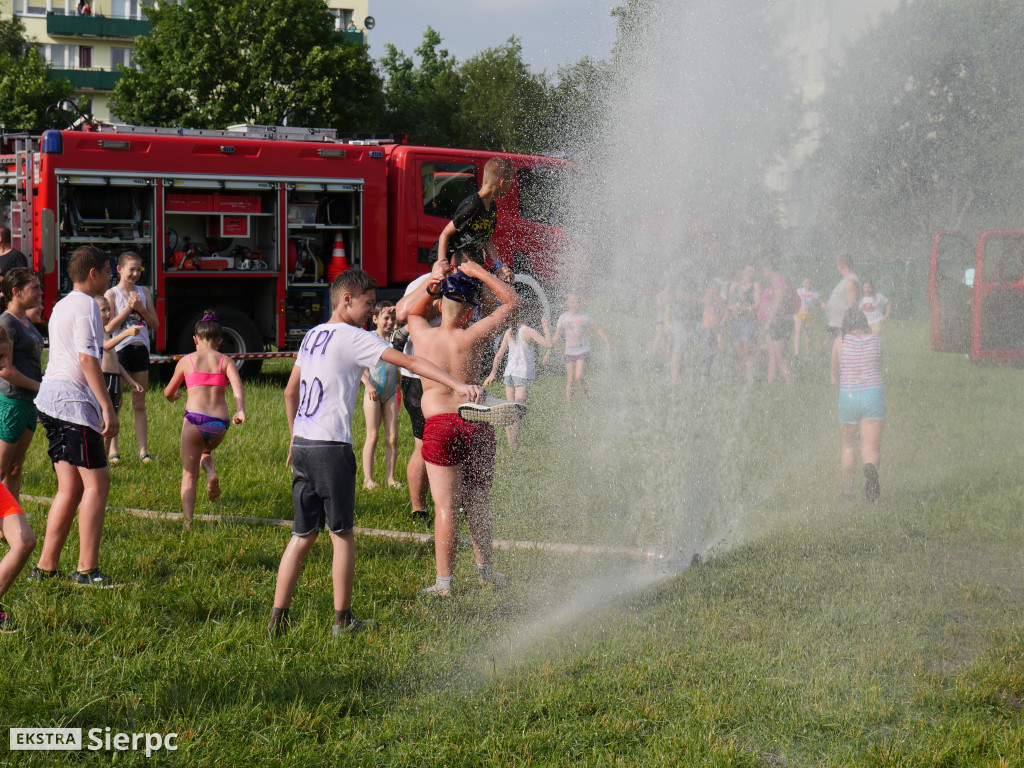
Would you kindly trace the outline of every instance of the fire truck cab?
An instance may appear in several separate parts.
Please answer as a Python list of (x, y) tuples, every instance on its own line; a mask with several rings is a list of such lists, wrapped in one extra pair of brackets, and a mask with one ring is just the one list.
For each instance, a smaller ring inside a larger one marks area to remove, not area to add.
[[(45, 315), (71, 287), (64, 268), (69, 254), (81, 244), (96, 245), (116, 260), (123, 251), (137, 252), (144, 266), (140, 283), (152, 289), (161, 325), (155, 335), (153, 352), (180, 353), (191, 349), (192, 329), (205, 308), (214, 309), (225, 327), (224, 352), (235, 354), (247, 374), (258, 368), (267, 348), (294, 349), (307, 329), (329, 317), (328, 280), (349, 265), (364, 269), (376, 279), (383, 295), (398, 294), (408, 282), (427, 271), (429, 250), (460, 201), (479, 186), (484, 163), (498, 153), (410, 146), (395, 140), (344, 140), (331, 130), (236, 125), (226, 130), (193, 130), (88, 124), (88, 130), (49, 130), (40, 136), (16, 135), (0, 137), (0, 194), (5, 193), (14, 247), (29, 255), (44, 284)], [(513, 162), (516, 172), (512, 193), (498, 203), (499, 227), (494, 243), (502, 260), (519, 272), (545, 279), (552, 277), (552, 253), (562, 234), (551, 223), (541, 198), (563, 162), (549, 157), (501, 154)]]

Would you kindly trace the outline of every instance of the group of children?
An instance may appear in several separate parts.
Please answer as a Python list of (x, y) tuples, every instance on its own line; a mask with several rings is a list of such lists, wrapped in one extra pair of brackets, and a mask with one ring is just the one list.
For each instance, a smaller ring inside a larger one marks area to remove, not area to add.
[[(792, 385), (789, 355), (791, 339), (793, 357), (806, 357), (814, 348), (814, 326), (820, 324), (820, 311), (826, 306), (808, 276), (795, 289), (772, 263), (762, 267), (763, 282), (758, 280), (753, 265), (745, 265), (734, 283), (715, 278), (702, 285), (693, 280), (691, 262), (683, 258), (684, 269), (656, 296), (657, 316), (653, 352), (668, 359), (672, 383), (681, 384), (684, 359), (692, 358), (702, 384), (708, 384), (717, 355), (731, 347), (736, 378), (749, 384), (754, 381), (759, 337), (763, 337), (767, 363), (766, 383), (770, 386), (778, 374)], [(878, 334), (891, 309), (890, 301), (865, 280), (859, 307), (867, 316), (874, 332)]]
[[(41, 339), (24, 317), (39, 302), (38, 278), (28, 270), (14, 270), (4, 277), (6, 311), (0, 324), (0, 376), (7, 385), (0, 387), (0, 446), (0, 466), (4, 483), (0, 487), (0, 526), (10, 548), (0, 563), (0, 598), (4, 595), (38, 543), (17, 501), (21, 465), (37, 419), (46, 431), (49, 456), (57, 476), (57, 490), (48, 513), (41, 555), (27, 577), (32, 581), (65, 580), (82, 587), (108, 588), (120, 585), (100, 568), (99, 551), (110, 481), (108, 462), (118, 463), (116, 440), (122, 378), (131, 385), (140, 461), (152, 461), (146, 449), (144, 398), (149, 366), (148, 331), (158, 326), (150, 293), (135, 285), (141, 273), (141, 261), (135, 253), (122, 254), (118, 264), (119, 284), (109, 290), (111, 271), (109, 257), (94, 246), (83, 246), (73, 251), (65, 267), (74, 289), (54, 305), (49, 322), (49, 359), (44, 373), (39, 370)], [(211, 451), (221, 441), (229, 423), (224, 388), (230, 382), (237, 406), (232, 422), (244, 422), (244, 393), (236, 370), (217, 350), (222, 338), (218, 319), (208, 312), (196, 327), (196, 352), (181, 360), (164, 395), (175, 401), (183, 379), (188, 393), (181, 443), (183, 474), (181, 495), (186, 527), (190, 526), (199, 467), (206, 471), (209, 497), (215, 499), (220, 491)], [(59, 571), (59, 560), (77, 513), (79, 533), (78, 565), (69, 577)], [(0, 632), (17, 631), (18, 626), (0, 607)]]

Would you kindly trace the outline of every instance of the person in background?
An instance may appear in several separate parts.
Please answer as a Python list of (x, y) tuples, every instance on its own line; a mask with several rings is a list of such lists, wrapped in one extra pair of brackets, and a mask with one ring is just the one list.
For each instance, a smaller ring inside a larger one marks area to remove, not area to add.
[(5, 330), (12, 349), (8, 364), (0, 373), (0, 478), (16, 502), (20, 497), (23, 463), (35, 432), (38, 414), (34, 403), (42, 377), (41, 355), (45, 341), (28, 314), (40, 306), (42, 291), (38, 276), (30, 269), (18, 267), (9, 270), (3, 278), (0, 293), (0, 324)]
[(800, 357), (801, 343), (802, 338), (805, 333), (808, 341), (804, 349), (810, 349), (812, 342), (812, 325), (811, 320), (821, 294), (812, 288), (811, 277), (804, 277), (800, 287), (796, 290), (801, 303), (800, 309), (794, 316), (794, 357)]
[(752, 384), (754, 376), (753, 346), (757, 336), (756, 317), (761, 298), (761, 286), (755, 279), (754, 266), (747, 264), (743, 266), (739, 280), (731, 285), (729, 291), (729, 312), (731, 316), (731, 336), (735, 351), (739, 375), (745, 375), (746, 384)]
[(860, 302), (860, 309), (864, 312), (873, 333), (879, 336), (882, 323), (888, 319), (891, 309), (891, 303), (886, 296), (876, 291), (871, 281), (865, 280), (863, 284), (863, 295)]
[[(399, 369), (392, 363), (380, 359), (375, 368), (365, 370), (362, 377), (364, 388), (363, 408), (366, 425), (366, 433), (362, 455), (364, 489), (371, 490), (381, 487), (373, 479), (373, 467), (380, 428), (383, 423), (385, 438), (385, 484), (392, 488), (402, 488), (403, 484), (395, 479), (395, 471), (398, 443), (398, 406)], [(396, 311), (394, 303), (389, 301), (377, 301), (372, 318), (376, 335), (389, 343), (396, 326)]]
[(846, 312), (850, 309), (858, 307), (861, 295), (861, 282), (855, 272), (852, 257), (848, 254), (841, 254), (837, 259), (836, 265), (840, 275), (840, 280), (832, 291), (827, 301), (822, 304), (826, 312), (826, 343), (831, 347), (835, 339), (839, 337)]
[(880, 338), (872, 332), (864, 313), (858, 307), (846, 311), (840, 334), (833, 343), (831, 358), (831, 378), (833, 385), (839, 385), (839, 403), (838, 408), (842, 446), (841, 451), (842, 482), (844, 498), (853, 499), (858, 451), (862, 462), (865, 479), (865, 497), (872, 503), (880, 496), (879, 468), (882, 433), (886, 416), (886, 409), (881, 368), (882, 352)]
[(25, 254), (18, 250), (13, 248), (12, 241), (12, 234), (10, 228), (6, 226), (0, 226), (0, 278), (10, 270), (18, 267), (29, 268), (28, 260)]
[(773, 264), (764, 264), (763, 269), (763, 276), (768, 286), (763, 290), (758, 311), (758, 322), (765, 334), (768, 354), (768, 362), (766, 383), (769, 387), (773, 384), (776, 374), (781, 374), (787, 385), (792, 386), (793, 380), (787, 354), (789, 338), (793, 330), (793, 317), (798, 307), (793, 299), (795, 293), (788, 281)]

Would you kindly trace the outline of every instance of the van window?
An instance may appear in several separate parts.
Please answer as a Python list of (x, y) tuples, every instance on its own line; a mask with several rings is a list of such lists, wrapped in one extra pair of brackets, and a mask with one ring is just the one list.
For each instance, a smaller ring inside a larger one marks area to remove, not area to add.
[(427, 215), (451, 220), (460, 202), (468, 196), (478, 191), (477, 170), (475, 165), (463, 163), (423, 163), (421, 170), (423, 197), (423, 211)]
[(564, 195), (563, 176), (561, 171), (550, 167), (537, 166), (530, 168), (517, 169), (516, 178), (519, 196), (519, 211), (521, 220), (552, 226), (558, 226), (557, 212), (561, 207), (559, 202)]

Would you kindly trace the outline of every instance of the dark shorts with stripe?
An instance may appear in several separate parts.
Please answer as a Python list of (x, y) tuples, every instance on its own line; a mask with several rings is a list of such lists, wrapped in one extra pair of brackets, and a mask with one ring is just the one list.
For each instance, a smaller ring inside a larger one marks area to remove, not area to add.
[(421, 400), (423, 391), (421, 379), (402, 375), (400, 384), (402, 393), (402, 398), (405, 409), (410, 417), (413, 435), (416, 439), (423, 440), (425, 421), (421, 407)]
[(99, 469), (107, 467), (107, 461), (103, 437), (100, 433), (86, 426), (58, 419), (39, 411), (39, 421), (45, 429), (49, 443), (48, 454), (52, 463), (66, 462), (74, 466), (89, 469)]
[(105, 386), (107, 391), (111, 398), (112, 403), (115, 410), (119, 409), (122, 401), (122, 380), (120, 374), (108, 373), (104, 373)]
[(342, 534), (352, 531), (354, 524), (356, 465), (352, 447), (349, 443), (311, 440), (296, 436), (292, 441), (291, 460), (293, 475), (292, 493), (294, 510), (293, 535), (304, 536), (326, 529), (333, 533)]

